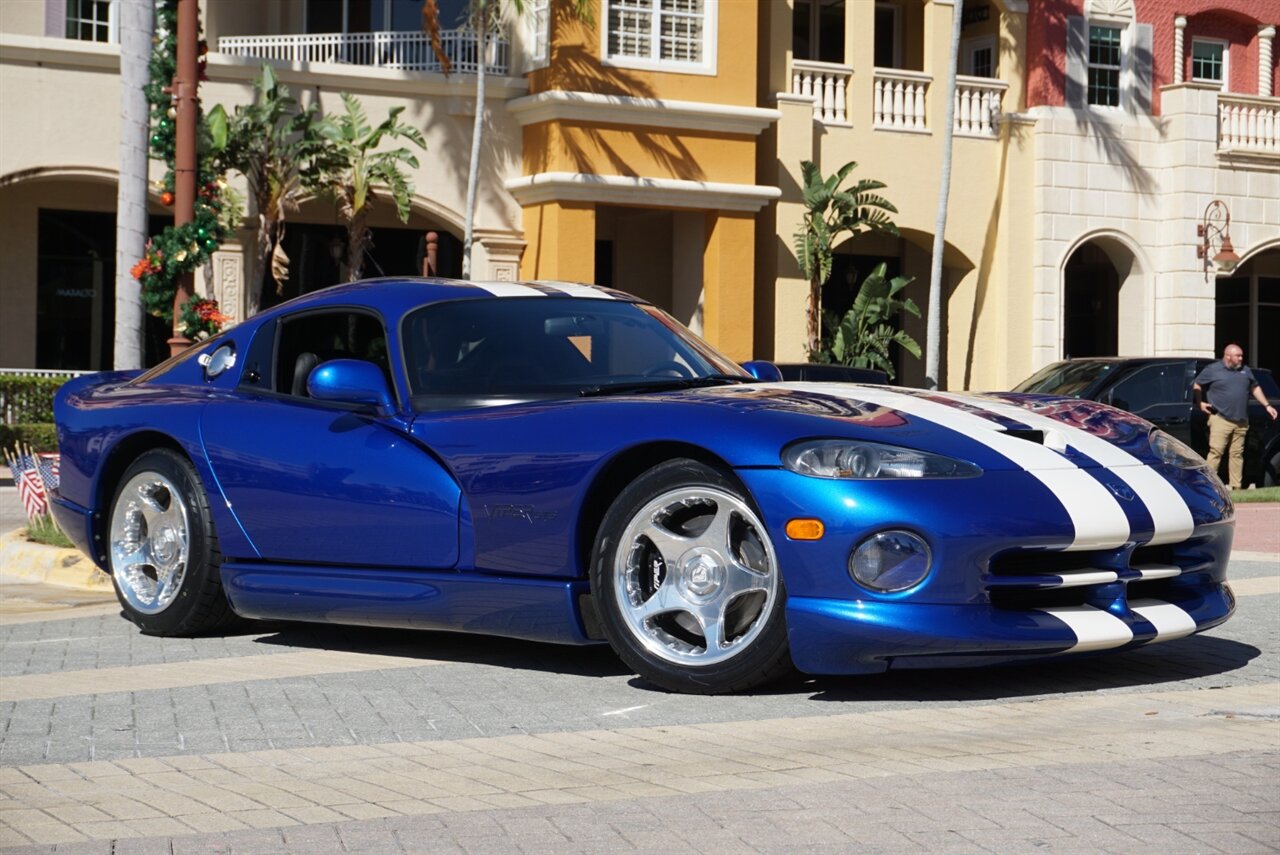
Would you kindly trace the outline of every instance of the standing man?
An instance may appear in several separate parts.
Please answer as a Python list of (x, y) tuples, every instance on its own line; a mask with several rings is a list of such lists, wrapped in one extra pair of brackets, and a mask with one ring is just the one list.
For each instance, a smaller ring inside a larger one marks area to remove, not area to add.
[(1264, 406), (1271, 419), (1277, 419), (1277, 410), (1270, 405), (1250, 369), (1244, 365), (1242, 348), (1235, 344), (1228, 344), (1224, 349), (1222, 361), (1208, 364), (1196, 378), (1192, 388), (1195, 405), (1208, 415), (1209, 437), (1209, 454), (1207, 460), (1210, 470), (1217, 474), (1224, 451), (1228, 454), (1230, 489), (1240, 489), (1242, 485), (1244, 447), (1249, 425), (1247, 407), (1250, 394)]

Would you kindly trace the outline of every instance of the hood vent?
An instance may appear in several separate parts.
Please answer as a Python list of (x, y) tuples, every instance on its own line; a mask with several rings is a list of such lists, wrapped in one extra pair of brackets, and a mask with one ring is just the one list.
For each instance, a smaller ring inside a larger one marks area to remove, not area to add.
[(1004, 432), (1010, 436), (1036, 443), (1044, 446), (1044, 431), (1033, 429), (1009, 429)]

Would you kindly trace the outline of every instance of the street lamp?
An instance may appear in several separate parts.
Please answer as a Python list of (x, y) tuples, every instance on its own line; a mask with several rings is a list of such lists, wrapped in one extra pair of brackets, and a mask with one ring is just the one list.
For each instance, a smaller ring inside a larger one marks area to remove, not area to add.
[[(1201, 223), (1197, 225), (1197, 235), (1200, 240), (1197, 250), (1197, 258), (1202, 259), (1205, 278), (1208, 281), (1211, 267), (1222, 273), (1228, 274), (1239, 264), (1240, 258), (1234, 251), (1229, 234), (1230, 214), (1225, 202), (1215, 199), (1206, 207)], [(1216, 242), (1219, 252), (1210, 256)]]

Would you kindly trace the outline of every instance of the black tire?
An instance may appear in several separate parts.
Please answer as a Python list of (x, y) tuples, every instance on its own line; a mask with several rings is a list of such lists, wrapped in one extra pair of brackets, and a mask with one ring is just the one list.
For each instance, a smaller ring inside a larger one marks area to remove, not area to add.
[(600, 525), (593, 553), (591, 582), (605, 636), (622, 660), (645, 679), (667, 690), (698, 694), (719, 694), (743, 691), (769, 682), (791, 671), (785, 620), (785, 590), (768, 534), (757, 509), (742, 487), (725, 473), (692, 459), (677, 459), (653, 467), (633, 481), (614, 501)]
[(1273, 487), (1280, 486), (1280, 452), (1275, 452), (1264, 467), (1262, 486), (1269, 487)]
[(222, 589), (220, 574), (222, 557), (204, 489), (198, 474), (187, 458), (170, 449), (156, 449), (140, 455), (124, 472), (113, 494), (107, 528), (107, 561), (114, 588), (125, 614), (145, 634), (164, 636), (190, 636), (224, 628), (238, 621)]

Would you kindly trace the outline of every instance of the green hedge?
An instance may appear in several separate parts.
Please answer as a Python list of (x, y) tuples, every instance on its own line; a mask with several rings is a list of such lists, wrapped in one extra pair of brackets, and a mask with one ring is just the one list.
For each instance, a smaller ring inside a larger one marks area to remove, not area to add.
[(70, 377), (64, 376), (38, 376), (0, 373), (0, 420), (9, 425), (53, 422), (53, 400), (56, 392)]
[(13, 450), (19, 443), (38, 452), (57, 452), (56, 427), (51, 423), (28, 423), (23, 424), (8, 425), (0, 424), (0, 451), (8, 452)]

